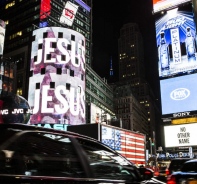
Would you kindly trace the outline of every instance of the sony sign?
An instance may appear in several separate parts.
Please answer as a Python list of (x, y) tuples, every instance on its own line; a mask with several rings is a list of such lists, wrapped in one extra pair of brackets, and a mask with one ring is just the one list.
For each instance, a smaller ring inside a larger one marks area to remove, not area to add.
[(30, 120), (30, 124), (36, 124), (40, 123), (47, 124), (56, 124), (64, 122), (68, 124), (85, 124), (85, 50), (85, 38), (80, 33), (66, 28), (52, 27), (41, 28), (33, 32), (34, 41), (32, 42), (31, 63), (31, 72), (33, 73), (29, 81), (29, 92), (28, 101), (33, 113)]
[(181, 113), (177, 113), (173, 114), (173, 116), (174, 118), (181, 117), (189, 116), (190, 114), (190, 112), (179, 112)]

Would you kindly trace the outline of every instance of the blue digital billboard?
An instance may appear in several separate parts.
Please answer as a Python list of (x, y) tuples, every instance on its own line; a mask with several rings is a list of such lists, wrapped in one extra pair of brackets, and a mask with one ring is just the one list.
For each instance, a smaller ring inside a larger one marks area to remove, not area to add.
[(160, 82), (161, 97), (162, 109), (162, 115), (169, 115), (169, 118), (173, 113), (173, 117), (176, 117), (174, 113), (186, 112), (183, 114), (187, 115), (191, 115), (190, 111), (196, 111), (197, 109), (197, 74), (190, 74), (192, 75), (188, 75), (162, 80)]
[(192, 3), (187, 4), (159, 14), (155, 15), (156, 33), (156, 39), (158, 51), (158, 63), (159, 77), (162, 78), (170, 76), (176, 76), (181, 74), (185, 74), (195, 72), (197, 68), (197, 63), (196, 42), (197, 38), (196, 37), (196, 28), (194, 20), (194, 16), (192, 12)]
[(173, 7), (175, 7), (188, 2), (191, 2), (191, 0), (153, 0), (153, 9), (154, 13), (156, 13), (164, 10), (169, 9)]

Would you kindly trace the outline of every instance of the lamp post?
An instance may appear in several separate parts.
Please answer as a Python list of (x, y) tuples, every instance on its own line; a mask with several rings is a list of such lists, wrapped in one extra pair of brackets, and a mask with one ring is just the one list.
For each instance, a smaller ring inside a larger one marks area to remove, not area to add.
[(152, 140), (153, 139), (149, 138), (150, 144), (150, 154), (152, 158)]

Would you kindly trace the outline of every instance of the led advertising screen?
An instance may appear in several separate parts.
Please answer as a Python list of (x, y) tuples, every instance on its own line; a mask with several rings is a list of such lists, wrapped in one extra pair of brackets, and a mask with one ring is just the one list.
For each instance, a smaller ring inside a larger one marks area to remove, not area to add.
[(191, 0), (153, 0), (153, 9), (154, 13), (159, 12), (163, 10), (169, 9), (170, 8), (175, 7), (182, 4), (187, 2), (191, 2)]
[(102, 135), (101, 139), (102, 143), (103, 143), (108, 146), (115, 150), (124, 156), (129, 160), (134, 163), (139, 164), (145, 164), (145, 136), (141, 134), (138, 134), (133, 132), (125, 131), (109, 127), (103, 125), (101, 129), (102, 131)]
[(5, 35), (5, 31), (6, 25), (4, 21), (2, 20), (0, 20), (0, 55), (3, 55), (4, 45)]
[(91, 104), (91, 113), (90, 111), (91, 115), (91, 123), (101, 123), (101, 118), (102, 110), (94, 104), (92, 102)]
[(107, 122), (111, 120), (111, 116), (103, 110), (97, 106), (95, 104), (91, 103), (91, 113), (90, 111), (91, 115), (91, 123), (102, 123), (107, 124)]
[(60, 18), (60, 22), (65, 24), (69, 26), (72, 26), (73, 22), (75, 18), (76, 13), (78, 9), (78, 6), (74, 4), (69, 1), (67, 1), (64, 9), (63, 10), (62, 14)]
[(76, 125), (85, 123), (85, 40), (84, 36), (77, 32), (66, 28), (54, 27), (46, 27), (38, 29), (33, 32), (31, 56), (30, 74), (28, 100), (30, 106), (33, 111), (33, 115), (31, 115), (30, 124), (37, 124), (41, 123), (46, 124), (67, 124)]
[(196, 132), (197, 128), (197, 123), (194, 123), (190, 124), (180, 125), (164, 126), (165, 145), (165, 147), (173, 147), (190, 146), (196, 146), (197, 144), (196, 139), (197, 141), (197, 136)]
[(51, 6), (50, 3), (51, 0), (41, 0), (40, 13), (40, 20), (47, 18), (48, 15), (50, 15)]
[(192, 11), (192, 7), (191, 3), (168, 11), (155, 17), (156, 21), (155, 23), (156, 31), (156, 39), (158, 51), (158, 63), (159, 77), (161, 78), (183, 74), (187, 72), (191, 73), (195, 71), (197, 68), (196, 37), (196, 28)]
[(161, 99), (162, 107), (162, 115), (170, 114), (168, 115), (170, 116), (177, 117), (182, 114), (183, 116), (190, 115), (190, 111), (196, 111), (197, 109), (197, 74), (190, 74), (192, 75), (188, 75), (162, 80), (160, 82)]

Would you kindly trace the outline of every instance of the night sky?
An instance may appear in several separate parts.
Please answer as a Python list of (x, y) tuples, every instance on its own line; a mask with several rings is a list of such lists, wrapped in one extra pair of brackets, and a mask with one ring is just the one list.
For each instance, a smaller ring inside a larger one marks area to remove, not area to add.
[(147, 80), (153, 88), (158, 89), (158, 84), (157, 57), (157, 53), (155, 33), (154, 22), (154, 18), (152, 14), (152, 0), (124, 0), (120, 1), (104, 0), (93, 0), (93, 59), (92, 66), (95, 71), (102, 77), (109, 78), (110, 58), (112, 55), (114, 74), (114, 80), (117, 81), (118, 79), (118, 40), (121, 27), (126, 23), (137, 23), (142, 34), (144, 43), (144, 54)]

